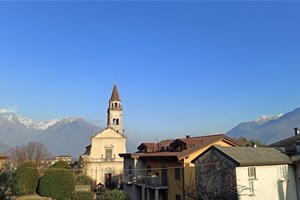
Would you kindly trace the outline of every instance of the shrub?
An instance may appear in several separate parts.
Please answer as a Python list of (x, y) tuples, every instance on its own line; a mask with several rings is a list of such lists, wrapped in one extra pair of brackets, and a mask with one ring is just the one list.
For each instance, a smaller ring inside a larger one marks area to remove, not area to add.
[(14, 176), (15, 171), (14, 171), (10, 165), (6, 164), (4, 166), (0, 166), (0, 199), (3, 200), (8, 200), (12, 199), (11, 192), (11, 188), (12, 180)]
[(40, 195), (54, 198), (58, 200), (66, 199), (70, 199), (72, 197), (75, 187), (75, 177), (73, 171), (69, 165), (65, 162), (63, 161), (59, 161), (49, 168), (41, 178), (40, 180), (39, 187), (39, 191)]
[(105, 190), (100, 196), (100, 200), (117, 200), (115, 199), (122, 200), (129, 200), (128, 194), (121, 190)]
[(18, 167), (14, 176), (13, 175), (12, 193), (12, 194), (16, 195), (33, 194), (35, 193), (37, 187), (39, 175), (38, 174), (37, 166), (31, 161), (29, 161), (22, 164)]
[(96, 185), (95, 181), (89, 176), (84, 174), (79, 174), (81, 175), (77, 175), (76, 178), (76, 185), (90, 185), (93, 192), (94, 188), (95, 190)]
[(73, 200), (93, 200), (94, 198), (94, 193), (92, 192), (80, 191), (76, 191), (74, 194)]

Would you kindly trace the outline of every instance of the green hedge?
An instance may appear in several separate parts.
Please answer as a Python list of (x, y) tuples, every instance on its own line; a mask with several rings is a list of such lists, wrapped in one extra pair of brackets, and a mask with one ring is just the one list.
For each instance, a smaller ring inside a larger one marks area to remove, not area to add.
[(100, 196), (100, 200), (117, 200), (115, 199), (120, 200), (129, 200), (129, 196), (125, 192), (121, 190), (116, 190), (117, 189), (113, 190), (105, 190)]
[(38, 186), (38, 181), (39, 177), (37, 167), (33, 162), (29, 161), (22, 164), (18, 167), (14, 176), (13, 177), (13, 182), (11, 190), (12, 190), (12, 194), (16, 195), (33, 194), (36, 192), (37, 184)]
[(90, 176), (83, 174), (79, 174), (81, 175), (77, 175), (76, 178), (76, 185), (90, 185), (92, 190), (93, 191), (96, 187), (95, 179), (94, 181)]
[(74, 192), (75, 186), (75, 177), (72, 168), (67, 163), (63, 161), (59, 161), (48, 169), (45, 173), (41, 178), (39, 184), (39, 191), (40, 195), (44, 196), (51, 197), (58, 200), (69, 199), (71, 198)]
[(74, 194), (73, 200), (93, 200), (94, 198), (94, 193), (92, 192), (80, 191), (76, 191)]
[(11, 200), (12, 198), (11, 192), (12, 180), (15, 173), (15, 171), (10, 164), (5, 164), (1, 166), (0, 167), (0, 200)]

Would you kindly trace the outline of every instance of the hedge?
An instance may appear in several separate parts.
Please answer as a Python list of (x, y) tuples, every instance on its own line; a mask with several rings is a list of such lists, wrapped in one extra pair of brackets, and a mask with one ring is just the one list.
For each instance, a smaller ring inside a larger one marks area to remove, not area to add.
[(73, 200), (93, 200), (94, 198), (94, 193), (92, 192), (80, 191), (76, 191), (74, 194)]
[(116, 190), (104, 190), (102, 194), (100, 196), (100, 200), (117, 200), (115, 199), (120, 200), (129, 200), (129, 198), (128, 194), (121, 190), (114, 189)]
[(81, 175), (77, 175), (76, 178), (76, 185), (90, 185), (92, 190), (93, 191), (96, 187), (95, 179), (94, 181), (90, 176), (83, 174), (79, 174)]
[(36, 192), (37, 184), (38, 186), (38, 181), (39, 177), (37, 167), (32, 161), (29, 161), (22, 164), (17, 168), (16, 172), (13, 177), (13, 182), (11, 190), (12, 190), (12, 194), (16, 195), (33, 194)]
[(58, 200), (69, 199), (71, 198), (74, 192), (75, 186), (75, 176), (72, 169), (69, 164), (63, 161), (59, 161), (49, 168), (41, 178), (39, 184), (39, 193), (42, 197), (43, 196), (51, 197)]

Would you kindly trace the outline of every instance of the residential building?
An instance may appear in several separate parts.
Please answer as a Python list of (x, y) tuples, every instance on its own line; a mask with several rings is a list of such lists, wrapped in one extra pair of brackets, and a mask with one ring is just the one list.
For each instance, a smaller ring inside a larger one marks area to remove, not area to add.
[(0, 153), (0, 169), (4, 164), (5, 166), (6, 161), (7, 163), (8, 156), (6, 154), (2, 153)]
[(245, 200), (256, 200), (267, 199), (278, 200), (297, 199), (293, 162), (285, 152), (275, 148), (259, 147), (230, 147), (216, 146), (214, 145), (195, 158), (192, 162), (196, 165), (195, 169), (196, 177), (196, 192), (204, 199), (228, 199), (232, 200), (236, 199)]
[(271, 147), (276, 147), (284, 149), (290, 157), (293, 162), (294, 167), (295, 171), (295, 179), (297, 190), (297, 199), (300, 199), (300, 133), (299, 135), (300, 132), (298, 128), (294, 128), (294, 135), (292, 136), (276, 142), (272, 144), (268, 145)]
[(73, 163), (72, 162), (72, 156), (68, 155), (59, 155), (55, 157), (55, 162), (62, 161), (67, 162), (69, 164)]
[(84, 154), (80, 156), (79, 162), (81, 166), (85, 173), (95, 180), (97, 184), (101, 183), (107, 186), (111, 185), (115, 181), (119, 181), (117, 177), (123, 174), (123, 158), (119, 156), (119, 153), (126, 153), (126, 138), (123, 131), (122, 126), (122, 117), (123, 111), (122, 106), (117, 87), (116, 83), (115, 81), (111, 97), (109, 101), (109, 105), (107, 113), (107, 127), (102, 131), (98, 133), (91, 137), (91, 144), (87, 146)]
[(185, 199), (186, 190), (193, 186), (195, 182), (194, 175), (194, 164), (190, 162), (197, 156), (211, 146), (215, 144), (223, 146), (239, 146), (239, 143), (223, 134), (214, 135), (195, 137), (190, 137), (168, 140), (152, 143), (143, 143), (138, 146), (138, 152), (132, 153), (120, 154), (121, 157), (124, 157), (124, 179), (123, 190), (129, 194), (131, 199), (140, 200), (163, 200), (167, 199), (172, 200), (178, 200)]

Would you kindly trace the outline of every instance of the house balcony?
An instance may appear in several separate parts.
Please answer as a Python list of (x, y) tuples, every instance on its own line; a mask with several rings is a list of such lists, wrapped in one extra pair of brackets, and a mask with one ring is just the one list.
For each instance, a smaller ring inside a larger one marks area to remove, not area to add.
[(168, 189), (168, 179), (167, 177), (153, 176), (140, 176), (142, 175), (137, 176), (129, 175), (125, 175), (124, 178), (124, 182), (129, 185), (134, 184), (140, 186), (141, 186), (152, 189)]

